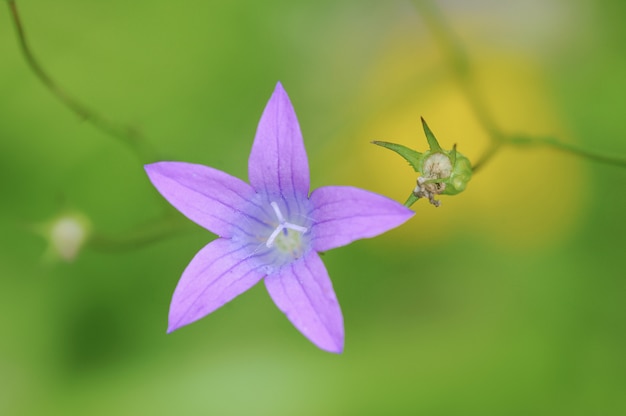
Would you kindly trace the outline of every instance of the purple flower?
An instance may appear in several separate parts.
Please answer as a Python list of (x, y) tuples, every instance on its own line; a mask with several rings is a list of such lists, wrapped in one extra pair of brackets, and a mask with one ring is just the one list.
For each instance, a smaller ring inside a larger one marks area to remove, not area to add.
[(326, 269), (317, 253), (346, 245), (358, 239), (373, 237), (404, 223), (413, 215), (412, 211), (400, 204), (385, 197), (353, 187), (335, 186), (322, 187), (309, 194), (309, 175), (308, 162), (300, 129), (293, 107), (282, 86), (279, 82), (264, 111), (258, 126), (248, 163), (250, 184), (213, 168), (182, 162), (160, 162), (144, 166), (152, 183), (169, 202), (191, 220), (220, 236), (197, 253), (185, 270), (175, 290), (170, 308), (168, 333), (195, 321), (219, 308), (263, 279), (271, 298), (297, 329), (319, 348), (337, 353), (342, 352), (344, 341), (343, 317)]

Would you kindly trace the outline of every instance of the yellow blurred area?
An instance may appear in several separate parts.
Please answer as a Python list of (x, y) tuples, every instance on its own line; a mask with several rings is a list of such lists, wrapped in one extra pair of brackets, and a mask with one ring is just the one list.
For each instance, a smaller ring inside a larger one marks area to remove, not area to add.
[[(436, 209), (425, 201), (419, 201), (412, 207), (417, 213), (416, 218), (397, 232), (406, 244), (431, 244), (452, 238), (461, 228), (509, 248), (530, 247), (539, 248), (562, 240), (575, 228), (587, 202), (585, 164), (580, 160), (547, 148), (535, 147), (527, 149), (504, 147), (474, 176), (465, 192), (454, 197), (442, 196), (442, 207)], [(383, 140), (402, 144), (419, 151), (425, 151), (428, 147), (419, 119), (423, 115), (444, 149), (449, 149), (456, 143), (457, 149), (475, 163), (487, 149), (490, 138), (480, 124), (466, 96), (453, 77), (449, 75), (437, 78), (419, 93), (411, 95), (411, 99), (373, 114), (352, 137), (349, 147), (353, 156), (333, 165), (337, 176), (351, 176), (355, 183), (404, 202), (415, 185), (416, 174), (401, 157), (387, 150), (366, 144), (365, 140)], [(519, 54), (504, 56), (486, 50), (477, 54), (474, 63), (478, 90), (495, 122), (509, 134), (548, 135), (571, 141), (571, 135), (563, 126), (553, 106), (538, 64), (532, 57)], [(372, 93), (361, 102), (362, 107), (376, 107), (377, 87), (384, 80), (393, 79), (392, 90), (405, 91), (402, 85), (413, 82), (410, 73), (400, 77), (401, 68), (413, 66), (423, 73), (438, 60), (437, 52), (407, 55), (408, 48), (395, 47), (379, 61), (379, 66), (388, 69), (369, 82)], [(405, 37), (389, 39), (390, 44), (401, 44)]]

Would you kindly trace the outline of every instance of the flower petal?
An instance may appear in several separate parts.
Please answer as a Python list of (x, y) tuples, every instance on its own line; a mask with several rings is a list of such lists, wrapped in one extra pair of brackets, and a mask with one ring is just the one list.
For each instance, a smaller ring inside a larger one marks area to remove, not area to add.
[(325, 251), (348, 244), (358, 239), (374, 237), (400, 225), (413, 216), (414, 212), (402, 205), (386, 197), (357, 188), (337, 186), (329, 186), (316, 189), (311, 195), (311, 201), (314, 207), (311, 214), (314, 224), (311, 231), (313, 248), (317, 251)]
[(259, 123), (249, 159), (249, 181), (256, 190), (261, 191), (268, 195), (292, 196), (298, 194), (308, 196), (309, 188), (309, 174), (308, 161), (297, 117), (287, 94), (279, 82), (266, 106)]
[(190, 219), (203, 227), (220, 236), (225, 237), (231, 237), (234, 229), (240, 227), (242, 215), (248, 215), (241, 210), (247, 206), (255, 192), (253, 188), (242, 180), (215, 169), (201, 165), (181, 162), (158, 162), (144, 166), (152, 183), (157, 189), (173, 206)]
[(265, 282), (268, 292), (279, 309), (284, 312), (295, 327), (312, 342), (320, 348), (335, 353), (343, 352), (344, 338), (343, 317), (329, 277), (325, 267), (317, 253), (311, 251), (307, 256), (297, 261), (284, 266), (278, 273), (267, 276)]
[(175, 290), (170, 307), (169, 316), (168, 333), (203, 317), (214, 311), (253, 286), (265, 275), (262, 265), (256, 258), (250, 256), (249, 248), (225, 239), (220, 238), (210, 243), (197, 253), (185, 270)]

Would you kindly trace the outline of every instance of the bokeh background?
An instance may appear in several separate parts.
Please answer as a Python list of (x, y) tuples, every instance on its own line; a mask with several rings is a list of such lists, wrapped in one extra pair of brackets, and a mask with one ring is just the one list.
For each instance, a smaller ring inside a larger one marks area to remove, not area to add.
[[(2, 3), (0, 21), (0, 415), (59, 414), (345, 415), (412, 414), (437, 415), (626, 415), (626, 220), (626, 169), (597, 163), (547, 148), (503, 148), (474, 177), (464, 194), (443, 198), (440, 209), (418, 201), (414, 220), (382, 236), (328, 252), (324, 257), (345, 316), (346, 348), (342, 356), (319, 351), (294, 329), (259, 285), (208, 317), (167, 336), (165, 332), (170, 296), (186, 263), (215, 236), (170, 211), (142, 172), (142, 159), (123, 142), (99, 130), (61, 105), (30, 71), (20, 52), (8, 7)], [(403, 202), (414, 185), (415, 174), (398, 156), (368, 143), (378, 138), (425, 150), (419, 116), (424, 116), (444, 147), (456, 145), (473, 161), (489, 147), (489, 137), (455, 78), (453, 68), (416, 3), (404, 1), (345, 0), (290, 1), (77, 1), (37, 2), (24, 0), (18, 3), (32, 49), (53, 78), (69, 92), (105, 117), (140, 131), (162, 159), (204, 163), (246, 179), (247, 159), (259, 116), (278, 79), (286, 86), (299, 117), (309, 155), (313, 187), (335, 184), (361, 186)], [(436, 4), (471, 59), (471, 82), (503, 132), (555, 137), (590, 150), (626, 156), (626, 5), (617, 0), (446, 1)], [(60, 257), (49, 237), (51, 225), (66, 214), (80, 219), (93, 238), (69, 262)]]

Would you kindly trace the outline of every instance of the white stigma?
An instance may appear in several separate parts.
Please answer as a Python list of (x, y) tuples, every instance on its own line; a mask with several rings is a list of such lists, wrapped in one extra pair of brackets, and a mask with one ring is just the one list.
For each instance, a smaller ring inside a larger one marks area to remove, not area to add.
[(294, 224), (287, 222), (283, 216), (276, 202), (272, 201), (270, 204), (275, 213), (279, 223), (275, 230), (271, 234), (266, 242), (266, 246), (269, 248), (272, 247), (276, 239), (280, 234), (283, 230), (287, 229), (295, 231), (302, 233), (305, 233), (308, 229), (304, 227)]

